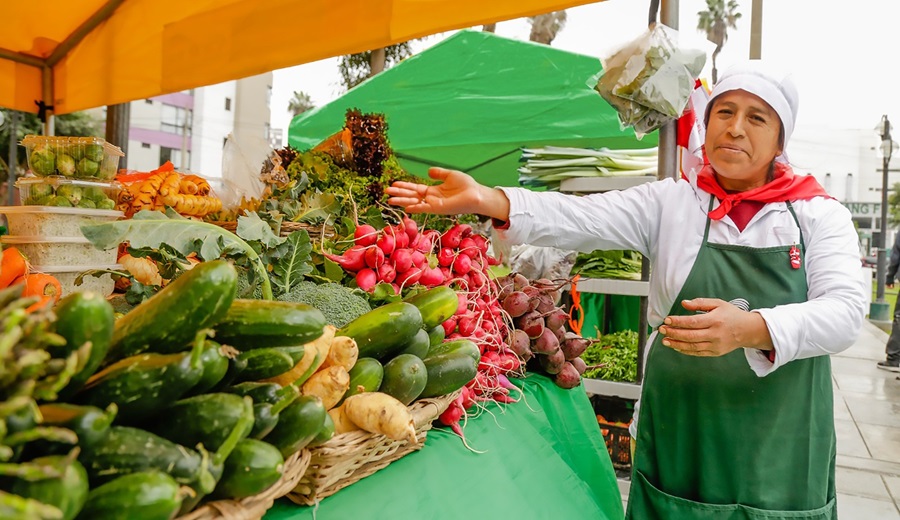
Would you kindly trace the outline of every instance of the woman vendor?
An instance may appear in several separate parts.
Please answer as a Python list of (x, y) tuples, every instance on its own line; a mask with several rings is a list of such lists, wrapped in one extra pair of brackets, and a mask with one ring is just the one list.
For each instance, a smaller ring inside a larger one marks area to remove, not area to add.
[(652, 261), (648, 321), (653, 328), (637, 420), (636, 448), (627, 517), (637, 520), (805, 518), (835, 519), (835, 438), (830, 357), (854, 344), (865, 315), (865, 288), (859, 277), (858, 239), (848, 211), (822, 189), (812, 176), (794, 175), (784, 153), (796, 121), (798, 94), (790, 77), (766, 73), (756, 61), (727, 70), (714, 88), (705, 115), (705, 165), (679, 181), (668, 179), (620, 191), (584, 196), (482, 186), (464, 173), (432, 167), (428, 175), (443, 183), (433, 186), (398, 181), (388, 190), (390, 201), (412, 213), (479, 214), (491, 217), (504, 240), (587, 252), (599, 249), (636, 249)]

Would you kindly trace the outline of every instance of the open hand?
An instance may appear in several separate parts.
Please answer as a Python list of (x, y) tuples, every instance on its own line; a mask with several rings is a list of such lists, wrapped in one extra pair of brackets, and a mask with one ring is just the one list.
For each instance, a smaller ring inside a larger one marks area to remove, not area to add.
[(503, 193), (480, 184), (470, 176), (462, 172), (441, 168), (433, 167), (428, 170), (429, 177), (443, 182), (441, 184), (430, 186), (423, 184), (400, 181), (395, 182), (385, 191), (390, 197), (387, 203), (403, 207), (408, 213), (427, 213), (449, 215), (472, 213), (503, 219), (508, 218), (509, 204)]
[(703, 356), (721, 356), (742, 347), (758, 348), (766, 350), (773, 348), (771, 339), (765, 321), (759, 313), (748, 312), (720, 299), (697, 298), (681, 302), (682, 306), (689, 311), (700, 311), (704, 313), (684, 316), (669, 316), (665, 318), (664, 325), (659, 327), (660, 334), (664, 335), (663, 345), (688, 355)]

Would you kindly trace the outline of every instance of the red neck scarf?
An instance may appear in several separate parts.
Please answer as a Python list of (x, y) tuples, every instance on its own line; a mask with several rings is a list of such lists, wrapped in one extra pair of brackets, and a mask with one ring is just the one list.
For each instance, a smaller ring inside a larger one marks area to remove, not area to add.
[(790, 166), (776, 161), (774, 173), (774, 180), (760, 187), (747, 191), (732, 193), (728, 193), (721, 187), (716, 179), (714, 170), (708, 163), (700, 171), (697, 178), (698, 187), (716, 197), (721, 201), (719, 206), (709, 213), (709, 217), (714, 220), (719, 220), (729, 213), (733, 207), (745, 200), (765, 203), (801, 200), (807, 200), (819, 196), (831, 198), (813, 176), (796, 176)]

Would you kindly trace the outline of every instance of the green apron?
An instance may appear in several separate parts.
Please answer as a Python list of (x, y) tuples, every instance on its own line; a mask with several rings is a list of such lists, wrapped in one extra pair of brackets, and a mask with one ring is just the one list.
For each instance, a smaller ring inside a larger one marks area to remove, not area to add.
[[(649, 352), (639, 415), (635, 460), (626, 518), (637, 520), (729, 520), (790, 518), (837, 519), (834, 474), (836, 453), (830, 359), (827, 355), (793, 361), (760, 378), (750, 368), (742, 348), (720, 357), (699, 357), (684, 355), (662, 345), (658, 334)], [(750, 310), (807, 301), (807, 284), (804, 264), (791, 267), (790, 246), (759, 248), (708, 243), (710, 223), (708, 217), (703, 242), (691, 271), (669, 314), (688, 315), (679, 302), (698, 297), (748, 301)], [(800, 234), (800, 255), (806, 255)], [(792, 206), (787, 206), (797, 224)]]

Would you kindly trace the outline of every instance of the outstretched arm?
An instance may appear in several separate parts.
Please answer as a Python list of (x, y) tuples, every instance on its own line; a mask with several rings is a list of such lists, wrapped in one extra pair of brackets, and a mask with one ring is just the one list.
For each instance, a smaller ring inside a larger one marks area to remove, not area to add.
[(470, 176), (458, 171), (434, 167), (429, 169), (429, 177), (442, 182), (438, 185), (430, 186), (423, 184), (399, 181), (392, 184), (386, 191), (390, 196), (388, 203), (403, 207), (408, 213), (425, 213), (449, 215), (462, 214), (477, 214), (501, 220), (508, 220), (510, 204), (506, 195), (500, 190), (481, 185)]

